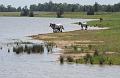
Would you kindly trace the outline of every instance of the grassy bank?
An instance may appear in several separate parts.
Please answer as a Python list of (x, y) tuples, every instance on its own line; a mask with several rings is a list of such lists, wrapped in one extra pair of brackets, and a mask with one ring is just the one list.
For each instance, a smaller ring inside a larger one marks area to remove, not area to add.
[[(106, 12), (100, 13), (96, 13), (96, 15), (92, 15), (88, 16), (84, 14), (86, 13), (78, 13), (80, 12), (70, 13), (69, 12), (64, 14), (64, 17), (75, 18), (103, 18), (103, 20), (102, 22), (98, 21), (94, 21), (88, 22), (89, 25), (94, 26), (104, 27), (108, 27), (111, 29), (103, 30), (97, 30), (89, 31), (91, 30), (83, 31), (79, 30), (75, 31), (60, 33), (54, 33), (42, 35), (37, 35), (32, 37), (36, 39), (41, 39), (47, 41), (55, 42), (59, 46), (65, 49), (65, 51), (64, 55), (71, 56), (74, 58), (77, 56), (80, 56), (76, 58), (79, 59), (78, 63), (83, 63), (81, 59), (81, 57), (86, 57), (86, 55), (92, 53), (92, 56), (94, 53), (96, 49), (99, 53), (101, 57), (101, 55), (104, 55), (104, 53), (108, 54), (102, 57), (105, 57), (105, 62), (103, 63), (107, 64), (111, 62), (114, 64), (120, 65), (120, 59), (119, 61), (120, 53), (120, 13), (116, 12), (117, 13), (104, 13)], [(92, 62), (95, 64), (97, 63), (97, 65), (99, 60), (100, 62), (100, 57), (98, 56), (94, 57), (91, 58), (96, 61)], [(54, 13), (52, 16), (51, 13), (47, 13), (44, 15), (46, 15), (54, 17)], [(86, 54), (82, 56), (80, 55), (84, 53), (86, 53)], [(111, 59), (106, 61), (106, 58)]]
[[(64, 12), (63, 17), (66, 18), (88, 18), (86, 19), (91, 18), (96, 18), (94, 19), (102, 17), (105, 18), (114, 18), (112, 17), (117, 18), (119, 18), (120, 14), (119, 15), (120, 12), (113, 12), (115, 13), (109, 12), (98, 12), (94, 14), (96, 15), (91, 15), (89, 16), (85, 13), (87, 12)], [(34, 16), (37, 17), (56, 17), (56, 12), (34, 12)], [(0, 12), (0, 16), (20, 16), (20, 12)]]
[(20, 12), (0, 12), (0, 16), (5, 16), (12, 17), (16, 17), (20, 16)]

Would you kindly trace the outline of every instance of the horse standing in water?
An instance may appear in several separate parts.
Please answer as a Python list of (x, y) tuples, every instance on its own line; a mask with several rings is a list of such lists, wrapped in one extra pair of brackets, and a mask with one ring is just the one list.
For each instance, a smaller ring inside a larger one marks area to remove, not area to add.
[(52, 28), (54, 33), (59, 32), (63, 32), (61, 31), (65, 29), (64, 28), (63, 25), (59, 24), (54, 24), (50, 23), (50, 27)]
[(89, 29), (88, 28), (88, 26), (86, 22), (82, 23), (83, 22), (79, 22), (79, 25), (81, 25), (81, 30), (83, 30), (85, 26), (85, 30)]

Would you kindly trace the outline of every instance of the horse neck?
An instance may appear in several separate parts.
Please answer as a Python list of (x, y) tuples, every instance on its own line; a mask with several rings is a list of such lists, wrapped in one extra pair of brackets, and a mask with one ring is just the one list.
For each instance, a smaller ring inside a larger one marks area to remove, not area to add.
[(49, 26), (54, 29), (56, 27), (54, 26), (56, 25), (52, 24)]

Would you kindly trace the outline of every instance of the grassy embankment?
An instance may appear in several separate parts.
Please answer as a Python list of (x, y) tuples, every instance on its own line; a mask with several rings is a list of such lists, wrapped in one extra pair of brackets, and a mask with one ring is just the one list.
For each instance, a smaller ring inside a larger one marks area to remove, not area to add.
[[(64, 48), (65, 52), (65, 55), (72, 56), (72, 58), (76, 58), (77, 56), (77, 60), (74, 61), (77, 61), (79, 63), (91, 63), (96, 64), (101, 63), (101, 61), (106, 64), (115, 64), (120, 65), (120, 14), (119, 12), (113, 13), (107, 13), (105, 12), (101, 13), (99, 12), (94, 15), (88, 16), (84, 13), (77, 12), (71, 13), (72, 12), (67, 12), (66, 14), (65, 12), (63, 16), (69, 18), (100, 18), (100, 17), (104, 19), (103, 22), (96, 21), (88, 22), (89, 25), (96, 25), (100, 27), (109, 27), (111, 28), (107, 30), (103, 30), (83, 31), (79, 30), (70, 32), (60, 33), (55, 33), (43, 35), (37, 35), (33, 37), (36, 39), (41, 39), (46, 41), (50, 41), (55, 43), (58, 44), (59, 47)], [(35, 16), (38, 17), (56, 17), (56, 13), (52, 12), (41, 12), (39, 13), (35, 13)], [(19, 13), (0, 13), (0, 16), (19, 16)], [(98, 52), (98, 55), (97, 55), (93, 52)], [(92, 56), (89, 56), (89, 54), (92, 54)], [(82, 57), (84, 58), (81, 58)]]
[[(118, 13), (96, 13), (96, 15), (87, 16), (85, 13), (74, 12), (76, 13), (66, 13), (65, 12), (64, 17), (75, 18), (100, 18), (100, 17), (104, 19), (102, 22), (96, 21), (88, 22), (89, 25), (93, 26), (93, 25), (101, 27), (108, 27), (111, 29), (105, 30), (97, 30), (89, 31), (91, 30), (86, 31), (82, 31), (80, 30), (69, 32), (61, 33), (57, 33), (42, 35), (35, 36), (34, 38), (38, 39), (42, 39), (47, 41), (51, 41), (56, 43), (60, 45), (57, 45), (65, 49), (65, 54), (69, 56), (72, 56), (73, 58), (77, 57), (77, 62), (82, 63), (86, 63), (86, 57), (87, 57), (87, 63), (91, 63), (96, 64), (101, 63), (101, 61), (105, 64), (115, 64), (120, 65), (120, 15), (119, 11)], [(55, 14), (53, 13), (46, 13), (46, 14), (42, 16), (55, 16)], [(94, 52), (97, 51), (98, 53), (97, 57)], [(93, 56), (84, 56), (85, 53), (85, 55), (90, 54)], [(83, 57), (85, 58), (80, 58)]]

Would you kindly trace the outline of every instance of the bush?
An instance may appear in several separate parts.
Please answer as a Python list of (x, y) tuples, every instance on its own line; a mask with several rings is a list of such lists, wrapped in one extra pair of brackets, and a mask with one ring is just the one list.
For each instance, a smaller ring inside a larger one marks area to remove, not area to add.
[(92, 55), (88, 54), (84, 57), (84, 62), (87, 63), (89, 63), (91, 58), (91, 56)]
[(99, 59), (99, 64), (102, 65), (104, 64), (105, 60), (105, 59), (102, 55)]
[(25, 10), (21, 11), (20, 17), (21, 16), (28, 16), (29, 15), (29, 11), (28, 10)]
[(63, 64), (64, 62), (64, 57), (62, 56), (60, 56), (60, 63)]
[(98, 50), (96, 49), (95, 48), (94, 56), (98, 56), (99, 54)]
[(64, 13), (63, 9), (61, 8), (59, 8), (56, 14), (57, 14), (57, 18), (61, 18)]
[(89, 10), (87, 11), (87, 15), (94, 15), (94, 11), (93, 7), (89, 7)]
[(68, 56), (67, 58), (67, 62), (73, 62), (74, 60), (72, 57)]
[(92, 45), (88, 45), (88, 47), (91, 51), (92, 48)]
[(29, 13), (29, 17), (34, 17), (34, 15), (33, 11), (30, 11)]

